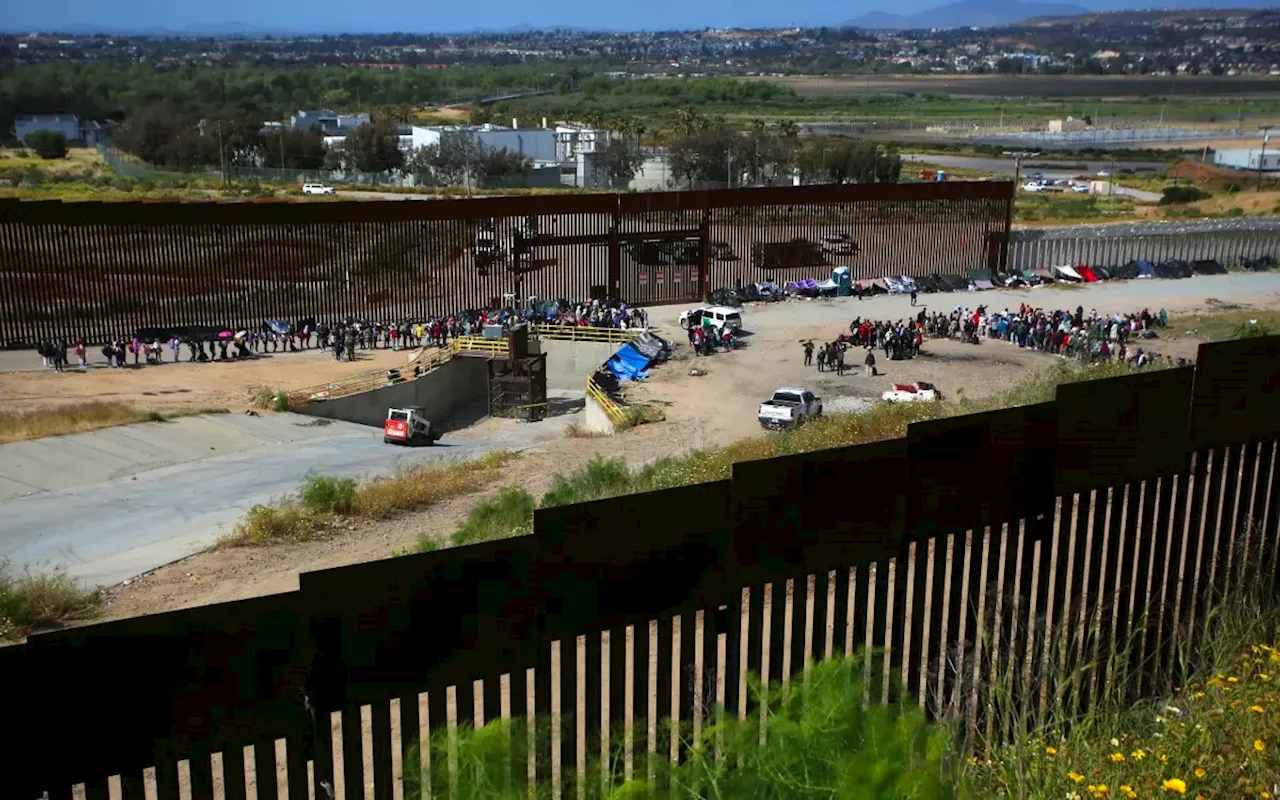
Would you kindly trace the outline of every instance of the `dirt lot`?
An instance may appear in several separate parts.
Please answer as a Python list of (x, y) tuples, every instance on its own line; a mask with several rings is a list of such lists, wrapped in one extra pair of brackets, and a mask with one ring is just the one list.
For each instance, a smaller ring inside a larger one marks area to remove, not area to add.
[[(632, 389), (633, 397), (661, 404), (667, 419), (605, 439), (566, 438), (525, 453), (511, 466), (505, 482), (523, 486), (536, 495), (548, 488), (555, 473), (574, 469), (597, 455), (619, 456), (636, 465), (693, 448), (714, 446), (759, 433), (755, 415), (757, 403), (780, 385), (801, 384), (819, 392), (829, 409), (852, 409), (877, 397), (895, 381), (930, 380), (950, 395), (985, 396), (1056, 362), (1055, 358), (994, 341), (975, 346), (943, 341), (927, 342), (925, 356), (913, 361), (880, 363), (886, 374), (869, 379), (853, 371), (840, 378), (802, 367), (801, 339), (831, 340), (858, 314), (878, 319), (897, 319), (911, 312), (907, 298), (891, 295), (861, 302), (851, 299), (796, 302), (744, 309), (745, 324), (753, 333), (742, 350), (696, 359), (682, 344), (674, 361), (655, 369), (649, 381)], [(359, 525), (326, 542), (259, 550), (241, 549), (200, 553), (113, 590), (108, 617), (130, 616), (295, 589), (299, 572), (390, 557), (395, 549), (410, 547), (421, 533), (446, 537), (478, 498), (496, 492), (497, 488), (384, 522)], [(959, 303), (971, 307), (979, 301), (1000, 309), (1027, 301), (1046, 307), (1097, 309), (1104, 312), (1166, 307), (1172, 315), (1220, 310), (1224, 304), (1260, 308), (1280, 308), (1280, 275), (1232, 275), (1179, 281), (1113, 283), (1070, 290), (1041, 289), (1030, 292), (994, 292), (981, 295), (921, 295), (922, 306), (947, 311)], [(1176, 356), (1194, 356), (1197, 341), (1190, 337), (1156, 342), (1154, 350)], [(674, 331), (678, 308), (653, 308), (650, 319)], [(227, 365), (238, 388), (255, 380), (239, 373), (258, 365)], [(708, 374), (698, 378), (687, 374), (694, 365)], [(207, 367), (187, 373), (201, 376), (215, 368)]]
[[(175, 412), (203, 409), (228, 409), (235, 412), (249, 408), (254, 390), (264, 385), (280, 391), (298, 389), (373, 370), (402, 366), (413, 351), (396, 352), (389, 350), (357, 351), (356, 362), (336, 362), (328, 351), (312, 350), (296, 354), (271, 354), (246, 362), (182, 363), (108, 369), (100, 354), (91, 349), (89, 371), (72, 370), (62, 374), (40, 369), (39, 357), (31, 351), (0, 353), (0, 391), (6, 411), (30, 411), (89, 400), (103, 400), (130, 403), (144, 410)], [(166, 348), (165, 357), (172, 359)]]

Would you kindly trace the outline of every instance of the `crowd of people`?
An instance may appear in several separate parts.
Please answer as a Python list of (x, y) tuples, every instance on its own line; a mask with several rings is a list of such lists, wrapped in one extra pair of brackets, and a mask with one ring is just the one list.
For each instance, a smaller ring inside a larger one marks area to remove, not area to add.
[[(1087, 314), (1080, 305), (1074, 310), (1047, 310), (1020, 303), (1017, 310), (990, 311), (984, 305), (972, 310), (957, 306), (948, 314), (935, 313), (927, 316), (925, 327), (930, 335), (977, 343), (984, 339), (1002, 340), (1026, 348), (1076, 359), (1084, 362), (1127, 361), (1137, 366), (1146, 366), (1162, 358), (1137, 342), (1158, 338), (1158, 330), (1168, 325), (1168, 315), (1165, 308), (1154, 314), (1147, 309), (1127, 314), (1100, 314), (1093, 308)], [(1163, 362), (1174, 363), (1172, 357), (1164, 357)]]
[(840, 335), (833, 341), (818, 345), (811, 340), (802, 341), (805, 367), (813, 365), (816, 356), (818, 372), (834, 371), (839, 376), (843, 376), (847, 365), (854, 366), (854, 358), (847, 353), (850, 348), (862, 348), (866, 351), (860, 358), (867, 376), (877, 375), (875, 351), (881, 350), (887, 360), (900, 360), (913, 358), (919, 355), (924, 341), (923, 323), (925, 315), (923, 311), (914, 319), (904, 319), (890, 322), (856, 318), (849, 324), (849, 333)]
[[(215, 328), (183, 329), (162, 333), (140, 331), (132, 336), (114, 338), (100, 348), (108, 367), (163, 363), (167, 360), (203, 363), (244, 359), (271, 353), (296, 352), (316, 348), (331, 351), (336, 360), (355, 361), (358, 350), (418, 348), (427, 344), (445, 348), (453, 338), (480, 334), (486, 326), (500, 325), (505, 329), (522, 322), (543, 325), (607, 328), (647, 328), (648, 318), (646, 311), (610, 300), (591, 299), (573, 303), (564, 300), (539, 302), (532, 298), (519, 308), (508, 295), (508, 303), (498, 309), (475, 309), (441, 317), (385, 323), (349, 318), (330, 323), (311, 318), (294, 322), (266, 321), (258, 329), (220, 330)], [(70, 341), (46, 339), (36, 346), (44, 366), (59, 371), (69, 368), (68, 351), (73, 352), (81, 369), (88, 368), (88, 349), (84, 337)]]

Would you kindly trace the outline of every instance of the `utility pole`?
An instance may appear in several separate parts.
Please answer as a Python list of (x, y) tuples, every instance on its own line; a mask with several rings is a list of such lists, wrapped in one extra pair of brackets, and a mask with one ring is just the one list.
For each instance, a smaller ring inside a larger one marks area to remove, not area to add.
[(227, 188), (228, 182), (228, 170), (226, 156), (226, 152), (223, 141), (222, 128), (222, 121), (217, 122), (217, 130), (220, 161), (220, 167), (223, 189)]
[(1269, 134), (1274, 125), (1268, 124), (1259, 125), (1259, 130), (1263, 131), (1263, 139), (1257, 167), (1258, 176), (1257, 183), (1257, 190), (1261, 192), (1266, 150), (1269, 139)]
[(1032, 158), (1038, 156), (1040, 152), (1020, 151), (1004, 151), (1003, 155), (1015, 158), (1015, 176), (1014, 180), (1015, 188), (1015, 197), (1020, 181), (1021, 162), (1023, 158)]

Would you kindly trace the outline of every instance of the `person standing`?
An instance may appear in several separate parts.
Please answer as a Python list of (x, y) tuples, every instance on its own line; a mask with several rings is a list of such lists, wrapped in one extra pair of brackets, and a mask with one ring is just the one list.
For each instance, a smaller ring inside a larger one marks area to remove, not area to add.
[(845, 365), (845, 351), (843, 347), (837, 346), (834, 353), (836, 360), (836, 369), (838, 377), (843, 377), (843, 372)]
[(912, 307), (916, 306), (918, 294), (916, 289), (912, 288), (910, 292), (910, 304)]
[(819, 351), (817, 356), (818, 370), (820, 373), (824, 372), (828, 354), (825, 344)]
[(78, 360), (80, 369), (87, 369), (86, 346), (83, 338), (79, 336), (76, 340), (73, 351)]
[(865, 367), (865, 375), (868, 377), (874, 377), (876, 374), (876, 361), (874, 351), (869, 349), (867, 352), (864, 363)]
[(804, 366), (808, 367), (812, 365), (813, 359), (814, 344), (811, 339), (803, 343), (804, 361)]

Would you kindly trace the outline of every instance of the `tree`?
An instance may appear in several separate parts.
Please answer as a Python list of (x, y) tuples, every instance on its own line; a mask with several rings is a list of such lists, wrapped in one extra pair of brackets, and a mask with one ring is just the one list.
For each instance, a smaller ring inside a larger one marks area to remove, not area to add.
[(480, 175), (487, 178), (497, 178), (502, 179), (517, 175), (527, 175), (534, 165), (532, 159), (518, 152), (508, 150), (507, 148), (493, 149), (485, 147), (481, 144), (479, 150), (479, 155), (476, 161)]
[(446, 131), (441, 134), (438, 143), (419, 148), (413, 151), (406, 164), (406, 170), (414, 174), (430, 174), (441, 183), (447, 185), (460, 184), (477, 169), (481, 149), (471, 133), (460, 131)]
[(341, 146), (343, 167), (356, 171), (375, 173), (392, 172), (400, 169), (404, 164), (404, 152), (400, 149), (397, 129), (392, 123), (386, 121), (363, 124), (347, 135)]
[(618, 139), (609, 142), (600, 152), (600, 161), (609, 181), (610, 188), (619, 189), (626, 189), (639, 171), (645, 159), (637, 146), (626, 140)]
[(68, 146), (66, 137), (62, 132), (46, 130), (35, 130), (25, 136), (25, 144), (38, 155), (41, 159), (52, 160), (64, 158), (68, 152)]
[(732, 176), (739, 174), (744, 170), (744, 160), (742, 156), (742, 137), (736, 132), (721, 128), (703, 131), (672, 142), (669, 149), (669, 161), (672, 172), (679, 178), (687, 182), (702, 182), (728, 184), (732, 182)]

